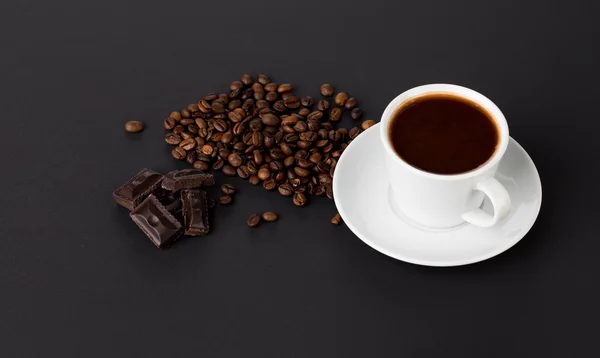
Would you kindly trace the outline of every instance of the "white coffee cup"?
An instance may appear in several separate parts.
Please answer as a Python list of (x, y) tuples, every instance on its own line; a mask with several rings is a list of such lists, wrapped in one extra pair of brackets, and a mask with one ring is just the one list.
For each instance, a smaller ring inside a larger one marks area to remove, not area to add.
[[(494, 177), (500, 161), (505, 153), (509, 142), (508, 126), (505, 117), (497, 106), (490, 100), (478, 92), (461, 86), (446, 84), (431, 84), (413, 88), (397, 96), (386, 108), (381, 118), (380, 133), (386, 154), (386, 158), (393, 198), (398, 209), (409, 219), (419, 225), (430, 228), (450, 228), (466, 222), (481, 227), (492, 227), (510, 213), (511, 201), (506, 189)], [(425, 95), (431, 93), (447, 93), (463, 97), (476, 103), (491, 114), (499, 130), (499, 143), (494, 153), (488, 161), (474, 170), (459, 174), (449, 175), (435, 174), (423, 171), (407, 163), (398, 156), (391, 144), (389, 133), (389, 124), (394, 111), (406, 102), (416, 97)], [(495, 209), (493, 214), (489, 214), (479, 209), (486, 195)]]

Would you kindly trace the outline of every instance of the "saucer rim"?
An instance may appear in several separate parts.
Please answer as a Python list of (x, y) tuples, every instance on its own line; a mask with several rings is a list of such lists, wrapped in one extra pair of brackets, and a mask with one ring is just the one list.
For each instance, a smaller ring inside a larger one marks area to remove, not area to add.
[[(447, 267), (462, 266), (476, 263), (484, 261), (499, 255), (513, 247), (526, 236), (536, 222), (540, 212), (543, 198), (543, 190), (540, 176), (534, 161), (529, 154), (513, 137), (509, 137), (509, 146), (513, 144), (522, 152), (532, 165), (533, 173), (537, 179), (536, 185), (539, 189), (539, 201), (534, 214), (526, 225), (524, 225), (520, 235), (516, 235), (513, 239), (499, 249), (495, 250), (467, 259), (449, 261), (433, 260), (424, 260), (407, 256), (393, 251), (379, 245), (371, 240), (353, 225), (351, 221), (346, 220), (348, 216), (342, 207), (335, 198), (340, 197), (336, 189), (339, 185), (336, 184), (341, 180), (339, 176), (334, 176), (332, 185), (333, 185), (334, 200), (336, 207), (346, 226), (362, 241), (373, 249), (385, 255), (398, 260), (409, 263), (423, 266), (438, 267)], [(338, 161), (337, 165), (347, 160), (345, 154), (351, 146), (356, 145), (355, 143), (361, 140), (364, 135), (357, 137), (346, 149)], [(365, 131), (378, 131), (380, 124), (379, 122)], [(382, 145), (380, 136), (375, 135), (379, 144)], [(417, 231), (422, 229), (415, 228)], [(493, 231), (493, 228), (488, 229)]]

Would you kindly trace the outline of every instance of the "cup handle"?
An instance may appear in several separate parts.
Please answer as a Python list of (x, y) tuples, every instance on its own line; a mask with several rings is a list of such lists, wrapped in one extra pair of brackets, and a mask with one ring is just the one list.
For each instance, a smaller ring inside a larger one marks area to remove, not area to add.
[(479, 208), (477, 208), (462, 214), (462, 219), (473, 225), (486, 228), (491, 227), (507, 216), (510, 211), (511, 205), (511, 200), (509, 194), (502, 184), (493, 177), (490, 177), (476, 184), (475, 189), (484, 193), (490, 200), (493, 206), (494, 214), (490, 215)]

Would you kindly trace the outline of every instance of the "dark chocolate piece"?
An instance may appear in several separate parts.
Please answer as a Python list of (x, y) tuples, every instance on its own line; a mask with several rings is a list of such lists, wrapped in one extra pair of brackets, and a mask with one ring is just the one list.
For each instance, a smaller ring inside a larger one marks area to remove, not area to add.
[(216, 183), (215, 182), (212, 174), (208, 174), (196, 169), (184, 169), (186, 170), (172, 171), (167, 173), (162, 183), (162, 188), (173, 191), (182, 189), (195, 188), (212, 185)]
[(186, 235), (196, 236), (200, 236), (208, 234), (209, 230), (208, 203), (208, 198), (206, 192), (200, 189), (186, 189), (181, 191), (181, 198), (183, 209), (185, 232)]
[(134, 209), (130, 214), (131, 218), (157, 247), (162, 248), (168, 246), (181, 236), (184, 230), (183, 226), (175, 218), (159, 201), (152, 193), (147, 198)]
[(131, 211), (136, 207), (151, 193), (159, 187), (164, 177), (163, 175), (154, 171), (145, 168), (126, 182), (126, 183), (113, 192), (113, 196), (116, 202)]
[(171, 191), (160, 188), (154, 194), (160, 202), (169, 212), (173, 213), (181, 211), (182, 205), (181, 200), (181, 196), (179, 191)]

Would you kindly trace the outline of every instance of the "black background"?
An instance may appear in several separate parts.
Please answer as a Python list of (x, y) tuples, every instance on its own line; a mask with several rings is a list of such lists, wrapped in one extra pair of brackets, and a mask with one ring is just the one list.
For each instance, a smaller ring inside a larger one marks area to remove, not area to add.
[[(0, 4), (0, 111), (3, 133), (0, 145), (2, 165), (0, 219), (0, 357), (318, 357), (383, 356), (414, 357), (596, 357), (600, 296), (598, 292), (600, 236), (598, 228), (599, 172), (599, 2), (589, 1), (331, 1), (274, 2), (244, 1), (2, 1)], [(514, 249), (485, 262), (458, 268), (428, 268), (395, 261), (367, 247), (344, 226), (334, 227), (328, 222), (336, 211), (334, 203), (322, 198), (299, 210), (287, 199), (238, 179), (227, 179), (239, 188), (235, 206), (217, 208), (214, 230), (209, 237), (184, 240), (167, 251), (157, 250), (113, 201), (111, 192), (143, 167), (164, 171), (187, 167), (171, 159), (161, 122), (170, 113), (213, 91), (222, 92), (244, 73), (266, 73), (277, 83), (294, 83), (299, 95), (317, 95), (320, 83), (328, 82), (358, 98), (368, 117), (377, 120), (388, 102), (400, 92), (422, 83), (445, 82), (468, 86), (493, 99), (507, 117), (512, 135), (533, 157), (542, 178), (544, 198), (540, 217), (531, 231)], [(253, 211), (275, 210), (281, 214), (281, 221), (255, 229), (246, 228), (245, 219)], [(125, 120), (145, 120), (148, 129), (134, 136), (123, 131)]]

